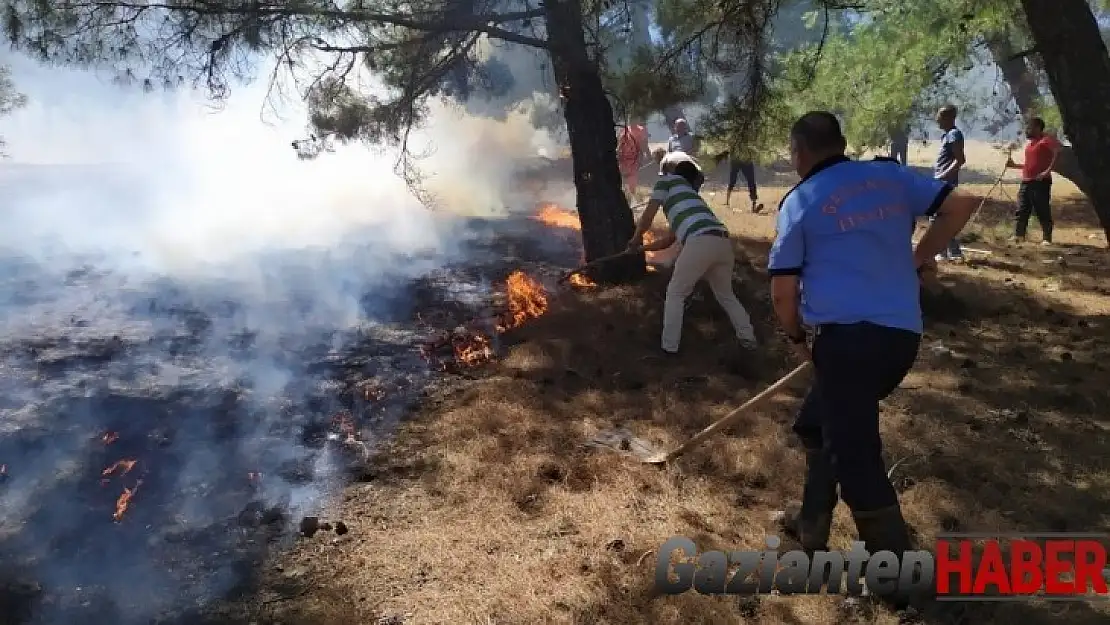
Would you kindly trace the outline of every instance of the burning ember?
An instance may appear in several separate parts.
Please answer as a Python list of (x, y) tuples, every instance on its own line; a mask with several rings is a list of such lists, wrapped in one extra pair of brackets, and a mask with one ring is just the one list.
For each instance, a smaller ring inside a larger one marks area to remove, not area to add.
[[(677, 243), (664, 250), (652, 252), (645, 252), (645, 258), (648, 263), (663, 264), (670, 263), (674, 261), (681, 248)], [(644, 234), (643, 241), (645, 245), (649, 244), (660, 239), (664, 235), (657, 231), (649, 231)], [(656, 271), (656, 268), (649, 264), (648, 271)]]
[(108, 477), (114, 475), (117, 470), (121, 472), (118, 473), (119, 476), (125, 475), (131, 471), (137, 463), (137, 460), (124, 459), (116, 462), (102, 471), (102, 477)]
[(539, 317), (547, 310), (548, 304), (546, 291), (540, 283), (520, 271), (516, 271), (509, 276), (506, 282), (508, 301), (508, 312), (502, 316), (502, 320), (497, 329), (502, 332), (519, 327), (528, 320)]
[(142, 484), (142, 480), (138, 481), (133, 489), (125, 487), (123, 493), (118, 497), (115, 508), (115, 513), (113, 514), (113, 518), (117, 523), (121, 521), (124, 515), (128, 509), (132, 498), (137, 493), (139, 486)]
[[(451, 364), (459, 368), (475, 367), (493, 360), (495, 353), (492, 337), (478, 329), (460, 326), (451, 333), (442, 335), (420, 346), (421, 356), (430, 364), (444, 370)], [(506, 280), (507, 309), (496, 318), (496, 332), (501, 333), (519, 327), (528, 321), (544, 314), (548, 307), (548, 298), (546, 290), (538, 281), (522, 272), (516, 270)], [(453, 362), (445, 364), (437, 355), (440, 351), (449, 349)], [(585, 284), (592, 284), (588, 278), (583, 278)]]
[(436, 354), (441, 350), (450, 350), (453, 365), (458, 368), (476, 367), (492, 360), (494, 356), (494, 351), (490, 339), (482, 333), (476, 330), (459, 327), (451, 334), (442, 336), (420, 347), (422, 356), (428, 363), (442, 370), (448, 370), (448, 364), (441, 362)]
[(453, 342), (453, 350), (456, 363), (462, 366), (472, 367), (490, 361), (494, 354), (489, 339), (480, 333), (474, 332), (458, 337)]
[(553, 203), (545, 203), (540, 206), (539, 210), (533, 219), (552, 227), (565, 228), (575, 230), (581, 230), (581, 225), (579, 216), (574, 212), (564, 209)]
[[(655, 242), (658, 238), (655, 232), (649, 231), (643, 234), (643, 242), (645, 246)], [(649, 263), (658, 255), (658, 252), (645, 252), (645, 257)]]
[(568, 279), (568, 283), (577, 288), (582, 288), (584, 289), (597, 287), (597, 283), (581, 273), (574, 273)]

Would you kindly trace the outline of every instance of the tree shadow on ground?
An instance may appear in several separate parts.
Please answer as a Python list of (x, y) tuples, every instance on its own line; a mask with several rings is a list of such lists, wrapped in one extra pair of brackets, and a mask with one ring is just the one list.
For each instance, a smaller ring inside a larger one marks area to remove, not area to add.
[[(657, 349), (666, 274), (652, 274), (639, 286), (553, 293), (547, 313), (502, 336), (503, 359), (458, 376), (430, 396), (421, 413), (402, 426), (399, 437), (383, 445), (363, 476), (369, 486), (350, 490), (340, 512), (363, 521), (359, 540), (333, 552), (304, 542), (290, 558), (304, 566), (303, 585), (339, 595), (362, 622), (418, 605), (428, 621), (440, 610), (506, 623), (531, 623), (555, 616), (570, 622), (645, 623), (826, 622), (874, 622), (875, 613), (840, 613), (830, 597), (711, 598), (693, 594), (658, 598), (652, 588), (655, 549), (671, 534), (690, 536), (703, 549), (761, 549), (764, 535), (777, 533), (767, 514), (799, 495), (803, 461), (788, 427), (803, 389), (799, 388), (661, 470), (582, 444), (597, 431), (622, 425), (664, 449), (678, 444), (794, 367), (789, 351), (775, 335), (764, 270), (768, 242), (740, 238), (736, 288), (766, 346), (757, 354), (740, 349), (716, 303), (704, 292), (689, 304), (680, 357), (664, 359)], [(1108, 344), (1108, 319), (1045, 303), (1021, 287), (998, 288), (997, 282), (963, 274), (946, 279), (963, 306), (930, 316), (921, 365), (886, 405), (883, 428), (890, 463), (906, 458), (894, 475), (911, 524), (925, 545), (941, 530), (1093, 531), (1110, 511), (1110, 502), (1098, 486), (1106, 479), (1105, 436), (1106, 391), (1091, 374)], [(931, 607), (926, 616), (933, 623), (978, 623), (1013, 619), (1024, 624), (1060, 622), (1058, 613), (1034, 604), (983, 604), (955, 610)], [(1072, 623), (1104, 623), (1107, 615), (1073, 604), (1065, 617)], [(855, 534), (840, 508), (835, 541), (840, 548)], [(285, 608), (307, 614), (327, 604), (312, 595)], [(436, 558), (422, 561), (419, 552), (431, 550)]]
[[(1097, 216), (1089, 200), (1078, 193), (1067, 189), (1061, 183), (1054, 185), (1051, 205), (1054, 224), (1058, 227), (1101, 229)], [(1001, 226), (1010, 235), (1018, 205), (1018, 194), (1019, 184), (1013, 181), (1007, 181), (993, 188), (977, 188), (970, 191), (983, 196), (991, 192), (976, 218), (977, 222), (993, 226)], [(1032, 232), (1036, 233), (1039, 227), (1034, 216), (1030, 222)], [(1097, 238), (1092, 240), (1092, 245), (1098, 247)], [(994, 179), (983, 183), (993, 185)]]
[[(915, 372), (888, 401), (884, 419), (884, 438), (890, 463), (902, 460), (895, 477), (907, 515), (917, 523), (917, 533), (923, 544), (930, 544), (937, 531), (1103, 532), (1110, 509), (1110, 496), (1094, 485), (1110, 476), (1110, 461), (1106, 456), (1109, 401), (1101, 356), (1110, 346), (1110, 318), (1051, 301), (1016, 281), (1004, 282), (974, 272), (946, 273), (944, 279), (954, 300), (926, 302), (926, 335)], [(998, 621), (1017, 618), (1021, 623), (1052, 622), (1061, 611), (1042, 605), (998, 604), (939, 604), (928, 615), (934, 623)], [(1107, 614), (1072, 604), (1067, 611), (1069, 622), (1103, 622)], [(764, 258), (765, 241), (746, 241), (755, 258)], [(1050, 270), (1039, 262), (1027, 264), (1026, 272), (1042, 276)], [(1071, 276), (1071, 286), (1083, 281), (1094, 276)]]

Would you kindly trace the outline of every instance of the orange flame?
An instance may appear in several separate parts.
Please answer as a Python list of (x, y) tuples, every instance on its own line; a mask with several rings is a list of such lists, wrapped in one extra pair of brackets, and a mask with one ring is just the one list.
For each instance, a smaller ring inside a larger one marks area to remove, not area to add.
[(136, 464), (137, 460), (126, 459), (117, 461), (107, 468), (102, 471), (102, 476), (107, 477), (115, 474), (117, 470), (121, 471), (117, 474), (121, 476), (126, 474), (132, 470)]
[[(643, 238), (643, 242), (645, 246), (650, 244), (657, 240), (657, 237), (655, 233), (650, 231), (644, 233)], [(658, 253), (659, 252), (652, 252), (648, 251), (650, 252), (645, 252), (645, 257), (648, 262), (650, 262), (654, 260)]]
[(142, 481), (138, 481), (133, 489), (125, 487), (123, 492), (117, 499), (115, 507), (115, 512), (112, 517), (117, 523), (121, 521), (124, 515), (128, 509), (132, 498), (137, 492)]
[(456, 363), (462, 366), (472, 367), (492, 360), (493, 352), (489, 339), (480, 333), (473, 333), (454, 341), (453, 350)]
[(541, 205), (538, 211), (532, 218), (549, 226), (577, 230), (581, 230), (581, 225), (579, 216), (575, 212), (562, 208), (555, 204), (549, 202)]
[(508, 299), (508, 310), (498, 326), (498, 331), (503, 332), (520, 326), (530, 319), (537, 318), (547, 311), (548, 303), (546, 291), (542, 285), (534, 279), (519, 271), (515, 271), (506, 279), (506, 287)]
[[(679, 250), (679, 245), (674, 245), (664, 250), (649, 252), (645, 252), (645, 259), (650, 263), (666, 263), (674, 260)], [(657, 231), (649, 231), (644, 234), (643, 240), (645, 245), (649, 244), (660, 239), (663, 235)], [(654, 269), (649, 265), (649, 271)]]
[(571, 275), (568, 281), (572, 286), (585, 289), (597, 287), (597, 283), (590, 279), (590, 278), (579, 273), (576, 273)]

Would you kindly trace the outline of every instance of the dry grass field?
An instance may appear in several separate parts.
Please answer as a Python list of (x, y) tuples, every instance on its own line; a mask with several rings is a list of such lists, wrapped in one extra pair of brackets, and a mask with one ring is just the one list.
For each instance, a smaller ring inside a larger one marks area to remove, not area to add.
[[(663, 361), (656, 356), (666, 272), (630, 288), (552, 291), (547, 312), (506, 335), (509, 346), (502, 358), (457, 377), (434, 394), (378, 453), (363, 482), (352, 485), (326, 516), (345, 521), (350, 533), (304, 538), (267, 573), (262, 594), (241, 607), (257, 625), (453, 624), (528, 625), (547, 623), (627, 625), (685, 623), (845, 624), (897, 622), (897, 616), (877, 606), (825, 596), (778, 597), (653, 596), (654, 551), (671, 535), (686, 535), (705, 548), (761, 549), (764, 536), (777, 533), (772, 514), (800, 496), (803, 457), (788, 429), (804, 388), (794, 390), (663, 470), (583, 445), (597, 431), (619, 425), (663, 447), (675, 445), (777, 379), (795, 364), (775, 332), (764, 270), (773, 229), (772, 211), (749, 215), (743, 190), (736, 196), (742, 211), (724, 210), (719, 170), (706, 190), (734, 233), (738, 264), (735, 282), (766, 346), (754, 356), (735, 345), (723, 315), (709, 296), (696, 298), (688, 313), (681, 358)], [(942, 267), (941, 279), (958, 301), (930, 316), (917, 368), (884, 406), (883, 433), (903, 507), (918, 540), (928, 544), (938, 531), (1106, 530), (1110, 519), (1110, 377), (1102, 357), (1110, 348), (1110, 291), (1106, 243), (1085, 200), (1065, 181), (1056, 185), (1057, 245), (1041, 248), (1035, 223), (1024, 247), (1006, 243), (1017, 184), (1009, 178), (967, 229), (968, 263)], [(932, 623), (1107, 623), (1110, 613), (1096, 604), (1004, 604), (932, 605), (922, 617)], [(970, 155), (985, 173), (968, 172), (965, 189), (982, 194), (990, 188), (1005, 155), (982, 145)], [(761, 170), (762, 199), (772, 209), (795, 178)], [(834, 529), (833, 548), (846, 547), (855, 529), (842, 505)], [(930, 151), (916, 146), (914, 158), (924, 164)]]

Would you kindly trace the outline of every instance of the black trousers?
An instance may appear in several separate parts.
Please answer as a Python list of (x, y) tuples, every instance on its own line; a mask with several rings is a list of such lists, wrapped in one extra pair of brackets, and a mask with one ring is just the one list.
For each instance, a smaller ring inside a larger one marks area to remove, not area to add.
[[(879, 428), (879, 402), (890, 394), (903, 380), (915, 361), (922, 337), (917, 333), (868, 323), (820, 326), (812, 348), (815, 378), (793, 427), (808, 450), (822, 450), (830, 456), (835, 480), (839, 485), (840, 497), (855, 513), (879, 510), (898, 504), (896, 493), (886, 474)], [(824, 508), (836, 502), (806, 501), (802, 503)], [(807, 489), (823, 490), (820, 485), (812, 484)]]
[(757, 199), (757, 188), (756, 184), (754, 164), (749, 161), (743, 161), (730, 158), (729, 165), (729, 176), (727, 190), (730, 193), (735, 188), (738, 181), (738, 177), (741, 173), (745, 179), (750, 197), (753, 201)]
[(1026, 236), (1030, 216), (1035, 215), (1041, 227), (1044, 240), (1051, 242), (1053, 230), (1053, 222), (1050, 203), (1051, 197), (1051, 180), (1043, 180), (1023, 181), (1019, 187), (1018, 196), (1018, 209), (1016, 213), (1015, 236), (1021, 238)]

